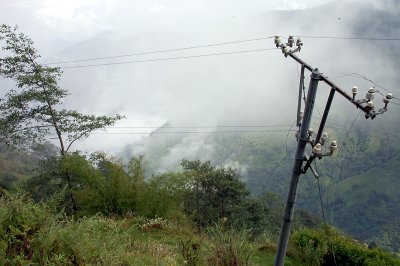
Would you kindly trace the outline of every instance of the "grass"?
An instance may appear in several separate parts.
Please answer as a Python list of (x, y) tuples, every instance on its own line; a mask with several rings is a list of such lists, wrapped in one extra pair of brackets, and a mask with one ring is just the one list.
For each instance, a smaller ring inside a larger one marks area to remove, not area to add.
[[(251, 264), (254, 265), (273, 265), (274, 263), (275, 253), (268, 253), (263, 251), (259, 251), (259, 250), (255, 252), (251, 258)], [(286, 257), (284, 265), (287, 266), (303, 266), (306, 264), (302, 264), (302, 263), (290, 258)]]
[[(246, 231), (237, 231), (225, 226), (221, 223), (203, 233), (197, 233), (190, 223), (184, 224), (160, 218), (149, 219), (138, 216), (130, 215), (126, 217), (109, 217), (98, 215), (78, 219), (58, 214), (53, 214), (44, 204), (37, 204), (21, 196), (0, 198), (0, 261), (6, 265), (191, 265), (219, 265), (223, 266), (238, 265), (272, 265), (276, 249), (275, 242), (269, 234), (261, 235), (252, 241)], [(285, 265), (293, 266), (306, 265), (297, 260), (306, 258), (307, 250), (300, 247), (308, 247), (307, 243), (314, 243), (313, 237), (319, 239), (325, 239), (324, 233), (309, 229), (293, 235), (301, 236), (297, 244), (289, 247)], [(337, 247), (343, 247), (347, 249), (336, 249), (335, 254), (341, 252), (350, 259), (354, 257), (376, 261), (389, 261), (398, 262), (390, 254), (362, 249), (351, 241), (344, 241), (342, 236), (337, 243)]]
[[(135, 216), (123, 218), (105, 217), (99, 215), (77, 219), (52, 215), (44, 211), (38, 215), (43, 218), (49, 215), (48, 219), (41, 219), (35, 232), (29, 229), (24, 234), (26, 244), (20, 243), (21, 248), (12, 250), (5, 245), (0, 252), (2, 258), (7, 265), (211, 265), (230, 265), (231, 258), (235, 258), (236, 265), (272, 265), (274, 256), (272, 252), (259, 251), (257, 244), (247, 241), (243, 236), (232, 231), (225, 231), (216, 227), (212, 234), (197, 234), (190, 225), (178, 225), (160, 218), (150, 219)], [(16, 229), (15, 233), (8, 231), (9, 239), (15, 239), (20, 237), (21, 229)], [(18, 224), (19, 228), (25, 228), (24, 216), (16, 216), (20, 218)], [(294, 265), (289, 260), (286, 265)], [(17, 205), (19, 209), (27, 206)], [(29, 249), (28, 256), (25, 249)], [(8, 220), (2, 220), (3, 224)], [(29, 215), (26, 219), (31, 220)], [(3, 214), (3, 218), (7, 217)]]

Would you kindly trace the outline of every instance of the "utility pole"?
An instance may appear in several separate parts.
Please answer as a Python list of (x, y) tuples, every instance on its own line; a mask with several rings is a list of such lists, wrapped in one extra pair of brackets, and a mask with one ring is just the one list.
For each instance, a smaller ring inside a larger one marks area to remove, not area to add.
[(298, 144), (295, 159), (287, 201), (284, 212), (284, 216), (281, 229), (281, 233), (278, 245), (279, 252), (275, 259), (275, 265), (283, 265), (287, 247), (294, 211), (294, 207), (297, 196), (299, 178), (302, 172), (302, 165), (304, 161), (304, 156), (306, 145), (308, 141), (308, 131), (313, 109), (320, 74), (317, 68), (312, 73), (306, 102), (303, 120), (301, 124), (300, 131), (298, 138)]
[[(299, 90), (299, 95), (297, 113), (297, 126), (300, 127), (298, 133), (296, 134), (298, 142), (289, 190), (283, 216), (279, 241), (277, 247), (277, 251), (274, 264), (276, 266), (283, 266), (284, 262), (295, 208), (295, 204), (297, 196), (299, 179), (301, 174), (305, 174), (310, 167), (315, 177), (319, 178), (318, 174), (311, 164), (315, 158), (321, 159), (322, 157), (332, 155), (337, 148), (336, 141), (332, 141), (330, 145), (330, 153), (322, 154), (322, 147), (328, 138), (328, 134), (323, 132), (335, 92), (340, 94), (365, 113), (365, 117), (373, 119), (378, 115), (386, 112), (388, 104), (394, 96), (390, 93), (383, 99), (384, 107), (375, 112), (373, 100), (376, 90), (371, 87), (366, 94), (365, 98), (360, 100), (355, 100), (355, 97), (358, 92), (357, 86), (352, 88), (352, 97), (326, 77), (321, 74), (317, 68), (313, 68), (295, 55), (294, 53), (299, 52), (303, 44), (300, 39), (294, 40), (293, 36), (289, 36), (287, 43), (282, 43), (280, 37), (276, 35), (275, 40), (276, 47), (281, 49), (283, 54), (292, 58), (296, 61), (301, 64), (301, 72)], [(331, 89), (317, 134), (313, 141), (314, 131), (309, 127), (311, 119), (319, 80), (323, 81), (331, 87)], [(301, 111), (301, 91), (304, 85), (304, 70), (306, 69), (312, 72), (306, 100), (304, 112)], [(307, 144), (311, 144), (312, 152), (311, 156), (307, 155), (306, 150)], [(291, 50), (294, 45), (295, 49)]]

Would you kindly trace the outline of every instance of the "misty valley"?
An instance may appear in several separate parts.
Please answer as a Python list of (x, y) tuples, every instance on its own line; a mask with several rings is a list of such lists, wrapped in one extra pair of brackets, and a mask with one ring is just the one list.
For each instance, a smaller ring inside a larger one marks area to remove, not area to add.
[(400, 116), (399, 64), (400, 48), (400, 8), (396, 0), (351, 0), (255, 1), (250, 5), (232, 1), (138, 1), (118, 0), (105, 3), (86, 1), (40, 1), (35, 4), (29, 1), (2, 3), (0, 31), (0, 221), (0, 265), (400, 265)]

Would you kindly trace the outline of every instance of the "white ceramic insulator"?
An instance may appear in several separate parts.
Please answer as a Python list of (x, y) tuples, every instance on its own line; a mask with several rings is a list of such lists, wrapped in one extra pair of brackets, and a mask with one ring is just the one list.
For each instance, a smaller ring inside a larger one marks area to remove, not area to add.
[(358, 87), (357, 86), (353, 86), (352, 91), (353, 94), (357, 94), (358, 92)]
[(274, 41), (276, 45), (280, 45), (281, 44), (281, 40), (279, 36), (275, 36), (275, 40)]
[(311, 128), (309, 128), (308, 132), (311, 136), (314, 132), (315, 131)]
[(330, 150), (332, 153), (336, 151), (337, 149), (337, 144), (335, 140), (333, 140), (330, 145)]
[(370, 88), (366, 94), (366, 99), (371, 100), (373, 100), (375, 95), (375, 92), (373, 88)]
[(373, 108), (374, 106), (374, 105), (373, 101), (369, 101), (367, 104), (367, 105), (369, 108)]
[(329, 136), (327, 132), (323, 132), (322, 137), (323, 141), (324, 140), (328, 139), (328, 135)]
[(320, 143), (318, 143), (313, 147), (312, 151), (313, 153), (318, 155), (321, 154), (322, 150), (322, 147)]

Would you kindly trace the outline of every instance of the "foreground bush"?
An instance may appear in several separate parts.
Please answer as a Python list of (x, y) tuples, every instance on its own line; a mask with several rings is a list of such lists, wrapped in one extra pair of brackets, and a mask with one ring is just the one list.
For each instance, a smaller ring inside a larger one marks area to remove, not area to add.
[(208, 265), (219, 265), (223, 266), (238, 265), (250, 265), (250, 257), (253, 253), (253, 249), (249, 241), (248, 236), (245, 231), (237, 231), (232, 229), (228, 229), (224, 227), (224, 223), (221, 224), (209, 229), (209, 235), (213, 243), (209, 250)]
[[(58, 214), (53, 214), (45, 204), (37, 204), (25, 197), (17, 195), (18, 196), (3, 196), (0, 200), (0, 265), (154, 265), (158, 263), (165, 265), (179, 265), (183, 260), (178, 251), (178, 241), (173, 238), (180, 238), (180, 229), (162, 219), (148, 219), (137, 217), (122, 218), (117, 220), (101, 216), (84, 217), (77, 220)], [(160, 236), (166, 239), (160, 239)]]
[(323, 230), (309, 229), (301, 229), (294, 233), (291, 242), (291, 248), (294, 252), (295, 256), (308, 265), (350, 265), (355, 266), (360, 265), (386, 265), (391, 266), (400, 265), (400, 259), (395, 257), (389, 253), (379, 249), (369, 249), (363, 244), (339, 234), (331, 230), (328, 235)]
[(13, 197), (4, 194), (0, 199), (0, 260), (6, 262), (11, 262), (11, 260), (17, 262), (23, 258), (27, 258), (29, 259), (33, 257), (33, 239), (42, 228), (51, 214), (42, 205), (36, 204), (27, 198), (21, 195), (17, 195)]

